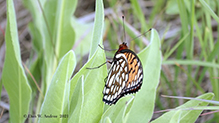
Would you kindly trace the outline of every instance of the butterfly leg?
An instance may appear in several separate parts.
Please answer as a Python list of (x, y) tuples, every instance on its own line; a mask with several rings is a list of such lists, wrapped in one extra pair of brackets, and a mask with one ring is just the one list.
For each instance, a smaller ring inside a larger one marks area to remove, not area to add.
[(85, 68), (88, 69), (97, 69), (101, 67), (107, 63), (113, 64), (112, 63), (112, 61), (107, 61), (102, 64), (96, 67), (90, 68)]

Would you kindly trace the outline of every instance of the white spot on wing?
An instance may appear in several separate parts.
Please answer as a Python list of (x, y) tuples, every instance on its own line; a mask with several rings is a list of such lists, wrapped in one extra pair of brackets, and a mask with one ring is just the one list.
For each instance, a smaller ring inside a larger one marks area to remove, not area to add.
[(126, 73), (128, 70), (127, 66), (126, 65), (124, 70), (125, 70)]
[(142, 74), (139, 78), (140, 81), (143, 77)]
[(112, 64), (113, 67), (112, 70), (115, 71), (116, 65), (115, 66), (113, 62), (113, 66)]
[(125, 58), (126, 60), (126, 56), (122, 53), (120, 53), (116, 55), (116, 57), (117, 59), (121, 57)]
[(116, 81), (119, 82), (119, 76), (117, 75)]
[(121, 68), (120, 66), (120, 72), (124, 71), (123, 70), (122, 66)]
[[(122, 79), (121, 77), (119, 83), (121, 83), (123, 82)], [(122, 84), (120, 84), (120, 85), (121, 85)]]
[(111, 102), (114, 98), (113, 96), (113, 94), (110, 99)]
[(134, 86), (134, 82), (132, 81), (131, 83), (133, 84), (131, 86), (133, 87)]
[(119, 88), (118, 93), (120, 94), (122, 90), (123, 89)]
[(138, 63), (138, 66), (140, 66), (140, 60)]
[(122, 74), (122, 78), (124, 79), (125, 75), (124, 71)]
[(108, 82), (109, 83), (107, 83), (109, 87), (112, 85), (115, 75), (116, 74), (112, 75), (112, 76)]
[(123, 67), (125, 66), (125, 62), (124, 60), (121, 64), (122, 68)]
[(117, 62), (116, 67), (117, 65), (116, 70), (117, 72), (119, 68), (119, 62)]
[(103, 93), (106, 93), (106, 87), (104, 87)]
[(125, 86), (125, 82), (122, 82), (122, 88), (126, 87)]
[(110, 100), (110, 94), (107, 99), (105, 100)]
[(128, 79), (128, 74), (126, 74), (126, 82)]
[(116, 96), (117, 92), (116, 95), (115, 93), (113, 98), (114, 98), (115, 100)]
[(106, 94), (110, 93), (109, 92), (109, 89), (106, 89)]
[(118, 96), (118, 92), (116, 93), (115, 94), (115, 98)]
[(105, 95), (104, 97), (105, 101), (107, 99), (107, 95)]

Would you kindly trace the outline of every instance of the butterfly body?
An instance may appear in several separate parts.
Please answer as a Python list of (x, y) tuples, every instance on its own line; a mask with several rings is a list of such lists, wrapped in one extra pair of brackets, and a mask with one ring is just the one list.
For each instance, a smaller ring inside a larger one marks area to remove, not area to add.
[(141, 62), (137, 55), (127, 47), (126, 43), (124, 43), (120, 45), (118, 51), (116, 52), (114, 57), (112, 63), (110, 70), (108, 74), (103, 92), (103, 100), (106, 104), (111, 105), (116, 103), (119, 99), (125, 95), (137, 92), (141, 87), (143, 79), (143, 70)]

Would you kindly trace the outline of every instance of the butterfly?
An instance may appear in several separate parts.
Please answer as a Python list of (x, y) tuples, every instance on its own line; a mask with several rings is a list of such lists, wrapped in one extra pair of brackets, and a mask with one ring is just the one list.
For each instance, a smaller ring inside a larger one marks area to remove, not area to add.
[(119, 45), (119, 48), (115, 54), (112, 62), (108, 62), (111, 63), (111, 67), (109, 71), (108, 75), (105, 80), (105, 86), (103, 90), (103, 102), (109, 105), (115, 104), (119, 99), (128, 94), (134, 93), (138, 91), (141, 87), (143, 79), (143, 71), (142, 64), (139, 58), (138, 57), (132, 50), (128, 49), (127, 43), (123, 42), (123, 43)]

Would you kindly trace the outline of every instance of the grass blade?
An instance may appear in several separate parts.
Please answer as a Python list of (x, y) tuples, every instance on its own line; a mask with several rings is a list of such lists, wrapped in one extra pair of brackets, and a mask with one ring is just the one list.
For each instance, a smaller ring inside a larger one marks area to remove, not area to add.
[[(196, 120), (202, 111), (203, 110), (184, 110), (182, 109), (193, 107), (201, 106), (205, 106), (209, 104), (210, 103), (200, 101), (198, 100), (191, 100), (182, 105), (176, 108), (177, 109), (179, 110), (173, 110), (168, 112), (164, 114), (160, 117), (150, 123), (160, 123), (160, 122), (164, 123), (168, 123), (172, 120), (176, 119), (176, 117), (180, 118), (180, 122), (191, 122), (191, 123), (196, 121)], [(198, 97), (196, 98), (198, 99), (204, 99), (211, 100), (213, 98), (214, 94), (212, 93), (207, 93), (202, 95)], [(181, 117), (178, 117), (177, 112), (178, 114), (180, 110), (181, 114)]]

